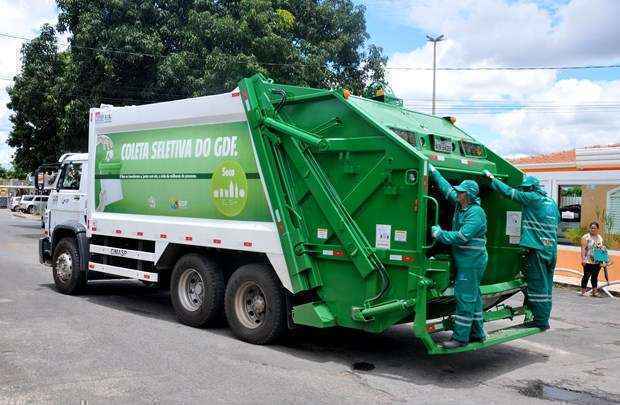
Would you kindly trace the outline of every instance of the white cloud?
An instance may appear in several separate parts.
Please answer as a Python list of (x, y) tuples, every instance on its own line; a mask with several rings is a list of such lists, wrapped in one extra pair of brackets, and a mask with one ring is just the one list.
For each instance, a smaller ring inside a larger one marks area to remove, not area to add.
[[(409, 23), (432, 34), (446, 34), (447, 40), (438, 44), (437, 58), (439, 67), (462, 66), (471, 67), (553, 65), (603, 63), (613, 63), (620, 60), (620, 48), (617, 44), (620, 33), (620, 25), (615, 20), (620, 13), (620, 0), (572, 0), (568, 3), (496, 0), (421, 0), (407, 3)], [(620, 120), (617, 113), (620, 102), (620, 81), (559, 80), (557, 72), (552, 70), (502, 71), (437, 71), (438, 115), (456, 115), (465, 127), (483, 127), (492, 137), (491, 146), (500, 153), (510, 155), (541, 153), (587, 145), (620, 142)], [(391, 87), (414, 109), (430, 112), (432, 72), (415, 70), (389, 70)], [(388, 67), (408, 66), (432, 67), (432, 44), (426, 44), (407, 53), (397, 53), (389, 60)]]
[(549, 102), (557, 106), (553, 112), (546, 111), (543, 106), (533, 110), (520, 109), (497, 115), (488, 120), (487, 125), (493, 130), (499, 133), (503, 136), (491, 143), (491, 147), (508, 154), (525, 153), (530, 154), (569, 149), (596, 144), (608, 144), (620, 141), (620, 118), (617, 113), (617, 100), (620, 100), (620, 80), (605, 82), (595, 82), (588, 80), (567, 79), (556, 82), (551, 88), (530, 98), (534, 103), (538, 101)]
[(616, 23), (620, 12), (620, 0), (573, 0), (565, 4), (558, 4), (552, 12), (542, 2), (495, 0), (418, 0), (409, 4), (409, 18), (411, 23), (421, 29), (444, 34), (462, 44), (466, 44), (462, 50), (463, 58), (471, 64), (486, 60), (495, 64), (532, 65), (599, 61), (620, 60), (620, 47), (616, 44), (620, 34), (620, 25)]
[[(516, 100), (522, 100), (534, 91), (552, 85), (556, 78), (556, 72), (551, 70), (539, 71), (443, 71), (439, 70), (437, 74), (437, 93), (439, 99), (483, 99), (510, 98)], [(389, 70), (390, 83), (396, 88), (403, 97), (409, 99), (429, 98), (432, 80), (432, 70)], [(481, 60), (474, 64), (467, 62), (463, 54), (464, 46), (454, 40), (449, 40), (439, 43), (437, 53), (437, 58), (439, 66), (459, 66), (482, 67), (491, 65), (488, 61)], [(432, 44), (428, 43), (422, 47), (405, 54), (397, 53), (389, 60), (388, 67), (425, 66), (432, 66), (433, 50)]]

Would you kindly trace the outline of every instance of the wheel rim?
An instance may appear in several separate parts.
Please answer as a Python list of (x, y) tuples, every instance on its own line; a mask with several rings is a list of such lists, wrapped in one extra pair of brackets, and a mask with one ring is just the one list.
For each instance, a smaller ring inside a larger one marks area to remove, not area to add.
[(178, 293), (181, 303), (186, 310), (194, 312), (200, 309), (203, 303), (204, 297), (205, 287), (203, 279), (199, 272), (195, 269), (191, 268), (184, 271), (181, 276), (178, 287)]
[(57, 275), (61, 282), (65, 283), (71, 278), (73, 268), (72, 263), (72, 257), (68, 252), (64, 252), (58, 256), (56, 263), (56, 271)]
[(235, 309), (240, 322), (246, 327), (252, 329), (258, 328), (263, 324), (267, 310), (267, 301), (264, 293), (261, 287), (256, 283), (252, 281), (247, 281), (240, 286), (235, 296)]

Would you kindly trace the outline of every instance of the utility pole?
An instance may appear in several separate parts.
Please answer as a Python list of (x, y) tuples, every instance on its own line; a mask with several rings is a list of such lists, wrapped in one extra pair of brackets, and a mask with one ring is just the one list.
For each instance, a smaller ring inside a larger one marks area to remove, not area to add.
[(435, 115), (435, 108), (436, 86), (436, 50), (437, 42), (443, 41), (446, 37), (442, 34), (434, 38), (429, 35), (425, 35), (428, 41), (433, 43), (433, 81), (432, 104), (432, 115)]

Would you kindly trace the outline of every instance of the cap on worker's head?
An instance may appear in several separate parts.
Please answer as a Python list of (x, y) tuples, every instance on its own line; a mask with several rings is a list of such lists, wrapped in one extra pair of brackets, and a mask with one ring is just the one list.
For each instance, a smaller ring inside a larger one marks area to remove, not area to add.
[(477, 183), (475, 181), (471, 180), (463, 180), (459, 185), (454, 187), (454, 189), (458, 192), (463, 192), (467, 193), (470, 197), (474, 198), (478, 196), (479, 192), (479, 187)]
[(520, 186), (522, 188), (527, 188), (537, 187), (541, 186), (539, 180), (535, 177), (527, 175), (528, 176), (524, 176), (522, 183)]

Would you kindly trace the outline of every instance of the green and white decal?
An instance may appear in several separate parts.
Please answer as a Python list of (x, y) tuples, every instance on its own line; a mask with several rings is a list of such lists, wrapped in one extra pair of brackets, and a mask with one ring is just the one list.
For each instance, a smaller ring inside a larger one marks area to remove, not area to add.
[(196, 218), (229, 219), (251, 221), (272, 221), (248, 131), (246, 121), (232, 123), (214, 124), (103, 134), (97, 136), (95, 176), (95, 208), (100, 212), (141, 214)]

